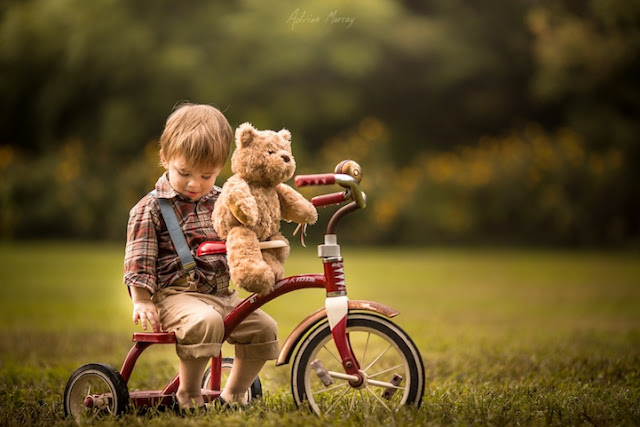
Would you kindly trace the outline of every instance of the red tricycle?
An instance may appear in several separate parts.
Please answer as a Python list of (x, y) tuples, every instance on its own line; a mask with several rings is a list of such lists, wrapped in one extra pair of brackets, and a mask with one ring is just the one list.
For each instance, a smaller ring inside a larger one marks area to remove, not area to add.
[[(248, 314), (281, 295), (301, 289), (320, 288), (326, 291), (325, 306), (310, 315), (297, 326), (283, 343), (276, 365), (286, 365), (293, 359), (291, 374), (291, 389), (296, 406), (306, 405), (319, 415), (338, 413), (386, 411), (393, 412), (404, 406), (419, 407), (424, 391), (424, 365), (419, 351), (409, 336), (391, 320), (398, 312), (380, 303), (362, 300), (348, 300), (344, 264), (337, 241), (337, 225), (345, 215), (366, 207), (366, 197), (359, 187), (363, 172), (356, 162), (349, 160), (338, 164), (334, 173), (296, 176), (295, 186), (328, 185), (336, 184), (344, 187), (344, 191), (313, 197), (312, 202), (316, 207), (345, 204), (335, 211), (328, 223), (323, 244), (318, 246), (318, 256), (322, 259), (324, 272), (320, 274), (306, 274), (287, 277), (277, 282), (273, 291), (265, 296), (249, 295), (225, 319), (225, 339)], [(163, 390), (129, 391), (127, 385), (138, 357), (151, 345), (176, 343), (174, 333), (134, 333), (132, 346), (119, 372), (109, 365), (98, 363), (86, 364), (75, 371), (67, 382), (64, 394), (64, 409), (67, 416), (80, 420), (107, 414), (120, 415), (130, 407), (174, 407), (180, 377), (173, 378)], [(202, 379), (202, 394), (205, 402), (211, 403), (218, 397), (223, 386), (224, 372), (232, 366), (233, 358), (213, 357)], [(224, 242), (204, 242), (198, 249), (198, 255), (225, 253)], [(246, 393), (249, 401), (262, 395), (261, 381), (257, 378)]]

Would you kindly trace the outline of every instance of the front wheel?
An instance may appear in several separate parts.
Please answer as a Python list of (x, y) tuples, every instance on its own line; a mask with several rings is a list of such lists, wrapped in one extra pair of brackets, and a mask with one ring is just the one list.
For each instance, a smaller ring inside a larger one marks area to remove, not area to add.
[(296, 354), (292, 369), (291, 385), (295, 402), (298, 406), (306, 404), (318, 415), (325, 415), (358, 413), (372, 415), (379, 413), (392, 413), (404, 406), (419, 407), (424, 390), (424, 367), (419, 351), (411, 339), (403, 330), (388, 319), (369, 313), (349, 313), (347, 319), (347, 333), (354, 355), (359, 363), (361, 372), (365, 379), (363, 384), (353, 387), (349, 381), (340, 377), (344, 372), (337, 349), (333, 341), (329, 324), (326, 320), (313, 330), (303, 341)]

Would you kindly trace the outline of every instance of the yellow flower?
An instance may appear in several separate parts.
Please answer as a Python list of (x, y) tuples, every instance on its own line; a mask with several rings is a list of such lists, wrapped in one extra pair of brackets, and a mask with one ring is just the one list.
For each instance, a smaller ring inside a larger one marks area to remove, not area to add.
[(7, 145), (8, 146), (0, 146), (0, 170), (4, 170), (5, 169), (12, 163), (14, 156), (14, 151), (12, 147)]

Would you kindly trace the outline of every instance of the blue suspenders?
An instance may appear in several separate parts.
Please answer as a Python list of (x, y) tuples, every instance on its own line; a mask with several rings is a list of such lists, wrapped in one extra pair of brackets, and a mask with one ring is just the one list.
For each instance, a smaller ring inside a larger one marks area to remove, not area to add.
[(155, 189), (150, 193), (155, 196), (159, 204), (163, 218), (166, 224), (173, 244), (179, 257), (184, 270), (190, 273), (196, 268), (196, 264), (179, 224), (178, 220), (172, 205), (168, 199), (157, 197)]

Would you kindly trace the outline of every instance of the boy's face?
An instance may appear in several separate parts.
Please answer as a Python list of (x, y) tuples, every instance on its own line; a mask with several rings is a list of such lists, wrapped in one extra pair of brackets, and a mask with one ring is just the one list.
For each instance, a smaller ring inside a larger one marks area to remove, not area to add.
[(194, 166), (187, 162), (182, 158), (175, 158), (167, 161), (162, 154), (161, 159), (163, 167), (167, 170), (170, 183), (173, 189), (177, 192), (184, 198), (190, 201), (195, 202), (211, 191), (222, 168), (203, 168)]

